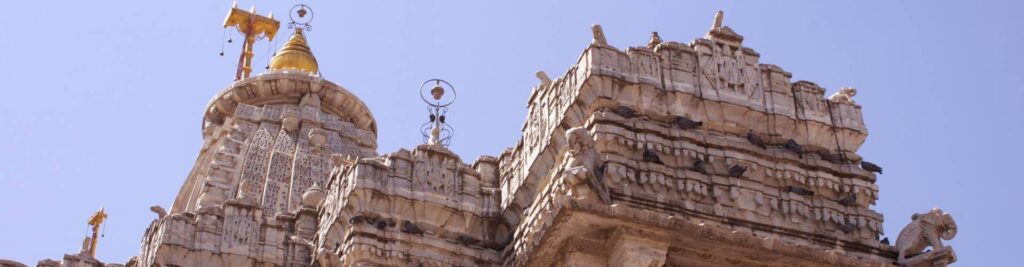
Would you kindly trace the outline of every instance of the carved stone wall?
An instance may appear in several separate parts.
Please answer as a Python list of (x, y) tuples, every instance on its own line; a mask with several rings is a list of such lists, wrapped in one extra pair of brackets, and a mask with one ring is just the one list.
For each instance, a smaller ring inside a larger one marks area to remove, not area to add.
[[(891, 247), (878, 241), (882, 228), (882, 215), (870, 209), (879, 196), (874, 174), (859, 168), (860, 157), (855, 153), (868, 134), (857, 104), (825, 100), (823, 88), (806, 81), (790, 82), (791, 75), (777, 66), (759, 63), (759, 53), (741, 45), (742, 37), (729, 30), (714, 32), (687, 45), (667, 41), (648, 47), (631, 47), (624, 52), (598, 42), (586, 49), (577, 64), (558, 80), (537, 87), (530, 99), (529, 112), (521, 141), (500, 156), (502, 203), (508, 223), (516, 227), (506, 263), (514, 266), (559, 263), (543, 253), (577, 241), (568, 238), (561, 244), (551, 230), (580, 214), (554, 212), (564, 205), (577, 206), (586, 201), (564, 200), (576, 204), (557, 204), (561, 193), (551, 185), (560, 183), (560, 165), (564, 152), (564, 132), (571, 127), (586, 126), (604, 163), (599, 181), (610, 191), (613, 207), (648, 212), (655, 216), (673, 217), (723, 232), (738, 231), (793, 246), (800, 246), (823, 253), (837, 253), (852, 260), (833, 260), (827, 262), (856, 265), (857, 259), (878, 263), (893, 257)], [(607, 219), (616, 217), (597, 208), (595, 216)], [(630, 220), (606, 223), (608, 228), (624, 225)], [(633, 226), (663, 233), (667, 228)], [(598, 261), (613, 265), (617, 260), (606, 258)], [(584, 256), (566, 251), (560, 255)], [(714, 249), (699, 253), (715, 254)]]
[[(538, 72), (541, 83), (531, 92), (521, 139), (497, 158), (485, 156), (468, 165), (442, 145), (424, 145), (383, 155), (376, 154), (376, 123), (364, 104), (347, 90), (313, 75), (273, 72), (237, 81), (211, 100), (203, 120), (204, 145), (168, 216), (162, 210), (143, 236), (141, 253), (126, 266), (816, 266), (891, 266), (898, 261), (909, 266), (943, 266), (956, 260), (953, 250), (938, 240), (955, 237), (957, 227), (951, 216), (936, 209), (927, 215), (914, 215), (914, 221), (901, 235), (899, 252), (881, 240), (883, 216), (870, 208), (879, 197), (874, 173), (881, 170), (855, 153), (868, 135), (860, 110), (849, 97), (825, 100), (823, 88), (809, 81), (791, 81), (792, 75), (778, 66), (761, 63), (759, 53), (742, 45), (743, 37), (723, 25), (720, 12), (707, 36), (685, 44), (663, 40), (655, 33), (648, 45), (620, 50), (609, 45), (599, 25), (592, 27), (594, 43), (584, 50), (577, 63), (555, 81)], [(64, 262), (78, 266), (98, 266), (96, 260), (71, 254)], [(40, 266), (57, 266), (61, 262), (43, 261)]]
[(321, 213), (317, 235), (318, 258), (330, 259), (320, 263), (327, 266), (350, 266), (364, 264), (386, 266), (497, 266), (501, 261), (499, 250), (508, 240), (508, 226), (501, 221), (499, 215), (496, 169), (496, 159), (484, 157), (471, 166), (462, 163), (460, 159), (442, 146), (434, 145), (422, 145), (411, 151), (403, 150), (376, 158), (336, 158), (336, 164)]

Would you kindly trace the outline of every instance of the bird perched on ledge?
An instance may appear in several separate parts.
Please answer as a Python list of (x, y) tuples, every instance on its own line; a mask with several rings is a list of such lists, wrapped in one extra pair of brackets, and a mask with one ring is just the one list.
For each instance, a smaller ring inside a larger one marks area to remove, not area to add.
[(864, 161), (862, 161), (860, 165), (862, 169), (863, 169), (870, 172), (874, 172), (880, 174), (882, 174), (882, 168), (879, 166), (870, 162)]
[(749, 142), (762, 148), (763, 149), (767, 149), (766, 144), (764, 140), (758, 135), (752, 131), (751, 131), (747, 134), (746, 138)]
[(685, 130), (694, 129), (701, 127), (704, 123), (700, 121), (695, 121), (689, 118), (681, 116), (677, 116), (676, 121), (675, 121), (677, 126), (681, 129)]
[(854, 205), (856, 202), (856, 196), (852, 194), (840, 200), (839, 203), (840, 204), (847, 207)]
[(794, 140), (793, 139), (789, 139), (783, 146), (783, 148), (798, 155), (801, 160), (803, 157), (803, 150), (801, 146)]
[(655, 151), (650, 149), (645, 149), (643, 153), (643, 160), (644, 162), (648, 162), (660, 164), (663, 164), (663, 162)]
[(403, 221), (403, 222), (400, 228), (401, 231), (406, 233), (418, 235), (423, 235), (424, 231), (419, 227), (415, 224), (409, 221)]
[(700, 159), (696, 159), (698, 160), (695, 160), (692, 166), (692, 170), (702, 174), (707, 174), (707, 172), (704, 161)]
[(615, 111), (616, 114), (624, 118), (632, 118), (636, 116), (636, 112), (632, 109), (628, 107), (624, 106), (619, 106)]
[(735, 165), (729, 168), (729, 176), (732, 177), (738, 178), (742, 176), (744, 176), (743, 175), (747, 169), (748, 168), (743, 166), (737, 165)]

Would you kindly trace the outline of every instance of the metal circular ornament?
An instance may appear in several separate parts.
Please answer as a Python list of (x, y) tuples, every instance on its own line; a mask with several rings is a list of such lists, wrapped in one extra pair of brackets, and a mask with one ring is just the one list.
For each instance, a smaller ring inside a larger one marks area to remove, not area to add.
[[(421, 99), (426, 103), (431, 106), (438, 107), (445, 107), (452, 104), (456, 98), (456, 92), (453, 86), (449, 83), (443, 80), (439, 79), (430, 79), (421, 84), (420, 93)], [(433, 101), (432, 103), (433, 96), (430, 91), (437, 86), (441, 86), (445, 92), (445, 97), (449, 91), (451, 96), (449, 100), (444, 100), (443, 96), (441, 100)]]
[[(289, 13), (289, 18), (291, 19), (291, 23), (289, 24), (289, 28), (296, 26), (301, 26), (307, 29), (307, 30), (311, 28), (310, 22), (313, 20), (314, 14), (313, 10), (308, 6), (304, 4), (299, 4), (294, 6), (293, 6)], [(298, 16), (298, 19), (295, 17)]]

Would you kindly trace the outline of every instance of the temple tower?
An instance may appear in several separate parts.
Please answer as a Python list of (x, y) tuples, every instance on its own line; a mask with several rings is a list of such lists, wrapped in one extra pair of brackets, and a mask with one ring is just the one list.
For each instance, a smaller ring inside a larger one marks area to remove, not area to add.
[[(845, 87), (826, 99), (823, 88), (810, 81), (791, 81), (792, 75), (778, 66), (760, 62), (760, 53), (743, 45), (744, 37), (725, 25), (722, 11), (717, 13), (709, 33), (686, 44), (664, 39), (655, 32), (645, 43), (622, 50), (610, 45), (600, 25), (592, 25), (593, 38), (575, 64), (554, 79), (538, 71), (539, 84), (531, 89), (522, 137), (497, 157), (483, 156), (468, 164), (447, 148), (444, 119), (441, 80), (435, 80), (429, 138), (414, 148), (377, 154), (376, 123), (368, 108), (348, 90), (323, 78), (307, 38), (308, 22), (290, 22), (291, 37), (270, 62), (267, 72), (249, 77), (246, 56), (240, 59), (238, 79), (216, 95), (207, 106), (202, 125), (204, 144), (169, 213), (154, 205), (157, 217), (144, 233), (140, 253), (127, 266), (650, 266), (945, 266), (957, 260), (952, 248), (941, 243), (958, 234), (953, 217), (939, 209), (912, 215), (912, 222), (894, 237), (882, 231), (883, 216), (872, 208), (880, 192), (876, 183), (883, 168), (864, 160), (857, 151), (869, 135), (853, 88)], [(271, 37), (277, 28), (254, 29), (255, 22), (277, 26), (272, 18), (233, 8), (225, 24), (248, 29), (244, 32)], [(39, 266), (103, 266), (87, 253), (65, 255), (64, 262), (44, 261)], [(301, 4), (291, 11), (300, 18), (313, 11)]]
[(330, 170), (329, 157), (334, 154), (368, 157), (376, 154), (376, 124), (369, 110), (360, 99), (344, 88), (320, 77), (316, 60), (308, 44), (301, 27), (297, 27), (289, 40), (272, 59), (267, 73), (234, 82), (215, 96), (208, 105), (202, 124), (204, 142), (195, 165), (178, 194), (171, 209), (172, 213), (189, 212), (205, 206), (220, 204), (229, 199), (245, 199), (262, 206), (266, 216), (299, 208), (299, 195), (315, 183), (326, 185), (325, 177)]

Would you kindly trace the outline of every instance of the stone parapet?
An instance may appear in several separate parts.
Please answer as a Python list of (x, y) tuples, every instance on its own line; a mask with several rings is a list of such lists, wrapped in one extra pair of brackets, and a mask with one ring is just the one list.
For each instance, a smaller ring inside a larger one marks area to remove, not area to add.
[(310, 266), (311, 242), (316, 224), (316, 210), (309, 208), (304, 208), (294, 213), (282, 214), (273, 218), (264, 217), (260, 206), (247, 200), (228, 200), (222, 205), (200, 209), (195, 212), (172, 214), (155, 220), (146, 231), (143, 240), (143, 247), (138, 257), (134, 258), (129, 265), (136, 266), (151, 266), (158, 263), (164, 266)]

